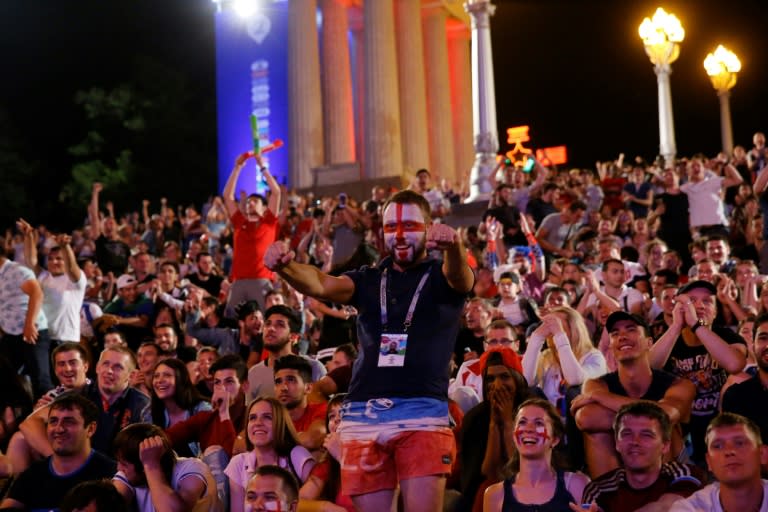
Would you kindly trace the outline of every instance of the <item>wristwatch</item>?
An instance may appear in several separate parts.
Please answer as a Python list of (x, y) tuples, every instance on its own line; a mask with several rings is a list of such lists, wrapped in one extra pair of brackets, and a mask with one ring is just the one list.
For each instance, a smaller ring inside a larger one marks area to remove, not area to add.
[(694, 325), (690, 326), (691, 331), (695, 334), (698, 328), (703, 327), (708, 327), (708, 324), (702, 319), (698, 319), (696, 323)]

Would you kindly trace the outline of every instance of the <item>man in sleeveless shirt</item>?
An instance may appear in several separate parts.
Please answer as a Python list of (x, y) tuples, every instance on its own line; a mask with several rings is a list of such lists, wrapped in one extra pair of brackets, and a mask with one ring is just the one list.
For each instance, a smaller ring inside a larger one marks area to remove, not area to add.
[(585, 382), (582, 393), (571, 404), (578, 428), (584, 433), (585, 457), (591, 477), (596, 477), (619, 467), (612, 430), (616, 413), (622, 406), (637, 400), (653, 400), (667, 413), (674, 427), (670, 458), (675, 458), (682, 449), (682, 438), (681, 425), (688, 422), (695, 390), (692, 383), (660, 370), (651, 369), (649, 353), (653, 340), (648, 334), (648, 327), (642, 318), (623, 311), (616, 311), (607, 318), (606, 325), (610, 340), (610, 347), (617, 364), (617, 370), (596, 379), (591, 379)]

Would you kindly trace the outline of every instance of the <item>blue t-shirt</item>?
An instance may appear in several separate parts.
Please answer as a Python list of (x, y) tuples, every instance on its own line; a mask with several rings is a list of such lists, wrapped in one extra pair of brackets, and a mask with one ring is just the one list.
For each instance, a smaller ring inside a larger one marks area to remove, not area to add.
[[(395, 270), (391, 258), (385, 258), (377, 268), (365, 266), (358, 270), (345, 273), (354, 282), (355, 290), (351, 303), (358, 311), (357, 330), (362, 352), (354, 363), (348, 401), (362, 401), (384, 397), (428, 397), (447, 400), (448, 368), (456, 339), (466, 295), (451, 288), (442, 271), (442, 260), (427, 260), (403, 272)], [(409, 329), (403, 366), (379, 366), (382, 329), (380, 299), (380, 286), (383, 269), (387, 269), (387, 299), (388, 333), (397, 334), (403, 333), (406, 314), (417, 287), (425, 272), (431, 273), (422, 290), (414, 311), (412, 324)]]

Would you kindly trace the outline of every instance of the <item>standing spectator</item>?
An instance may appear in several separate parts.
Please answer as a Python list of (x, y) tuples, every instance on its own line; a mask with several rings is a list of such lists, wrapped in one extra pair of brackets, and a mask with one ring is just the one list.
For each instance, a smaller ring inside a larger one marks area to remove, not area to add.
[(689, 181), (680, 187), (680, 190), (688, 196), (689, 206), (690, 227), (700, 236), (706, 236), (718, 234), (728, 237), (728, 221), (725, 215), (724, 202), (721, 196), (721, 189), (727, 188), (738, 185), (743, 181), (741, 176), (732, 165), (726, 165), (725, 170), (725, 177), (719, 176), (704, 166), (703, 158), (697, 157), (691, 160), (688, 165), (688, 175)]
[(121, 275), (126, 271), (129, 263), (130, 247), (120, 239), (116, 221), (113, 216), (108, 216), (101, 220), (99, 209), (99, 195), (103, 188), (102, 183), (96, 182), (92, 186), (92, 195), (88, 210), (89, 220), (95, 244), (95, 257), (98, 265), (105, 274), (112, 273), (116, 275)]
[(31, 379), (35, 395), (38, 397), (52, 387), (49, 365), (49, 355), (50, 341), (47, 328), (47, 322), (42, 310), (44, 297), (42, 289), (33, 272), (28, 268), (9, 260), (0, 251), (0, 329), (3, 333), (0, 345), (0, 352), (7, 357), (16, 372), (23, 366)]
[(580, 201), (574, 201), (558, 213), (554, 213), (549, 215), (543, 219), (536, 234), (536, 238), (544, 251), (550, 258), (557, 256), (563, 256), (567, 258), (573, 258), (576, 254), (571, 245), (571, 240), (577, 233), (580, 226), (586, 210), (586, 204)]
[(646, 180), (646, 174), (645, 170), (642, 166), (638, 165), (633, 168), (630, 177), (630, 181), (623, 187), (622, 197), (626, 207), (633, 213), (636, 219), (647, 217), (649, 208), (653, 203), (653, 197), (654, 195), (651, 183)]
[[(475, 277), (466, 261), (466, 252), (457, 234), (450, 226), (430, 223), (429, 203), (419, 194), (406, 190), (395, 194), (383, 208), (383, 224), (385, 243), (392, 256), (376, 267), (366, 267), (335, 278), (311, 266), (297, 263), (286, 244), (279, 242), (272, 245), (265, 256), (265, 263), (301, 293), (334, 302), (354, 305), (358, 312), (358, 335), (363, 352), (355, 363), (345, 417), (341, 427), (343, 450), (343, 492), (352, 496), (357, 507), (366, 510), (387, 510), (392, 504), (395, 486), (399, 483), (406, 510), (441, 510), (446, 477), (451, 472), (455, 451), (454, 437), (448, 425), (447, 371), (459, 325), (460, 312)], [(397, 339), (404, 355), (388, 356), (382, 354), (382, 347), (389, 345), (391, 337)], [(427, 259), (427, 248), (443, 252), (444, 261)], [(364, 414), (369, 407), (375, 407), (375, 415)]]
[(263, 263), (265, 250), (275, 239), (278, 227), (278, 217), (280, 210), (281, 189), (277, 182), (265, 166), (260, 155), (255, 155), (254, 159), (270, 190), (268, 203), (260, 194), (250, 194), (245, 203), (245, 212), (241, 211), (235, 199), (235, 190), (239, 176), (250, 154), (244, 153), (238, 157), (223, 192), (225, 204), (234, 230), (234, 248), (231, 278), (232, 284), (230, 288), (226, 315), (231, 318), (235, 316), (234, 306), (246, 300), (256, 300), (264, 311), (264, 294), (272, 288), (271, 281), (273, 274)]
[(191, 284), (203, 289), (210, 295), (216, 299), (219, 295), (224, 278), (214, 273), (215, 266), (212, 255), (204, 251), (196, 254), (196, 272), (188, 274), (187, 278)]

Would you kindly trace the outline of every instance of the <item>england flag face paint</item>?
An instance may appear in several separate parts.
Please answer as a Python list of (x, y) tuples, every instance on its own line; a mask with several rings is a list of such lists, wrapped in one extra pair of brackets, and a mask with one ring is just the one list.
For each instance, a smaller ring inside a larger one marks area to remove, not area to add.
[(383, 224), (384, 242), (386, 247), (396, 263), (402, 266), (408, 266), (415, 262), (425, 250), (426, 242), (426, 223), (420, 208), (416, 205), (410, 204), (393, 204), (388, 206), (383, 215)]

